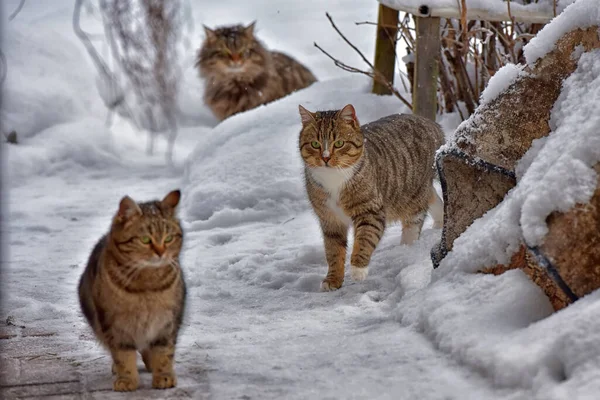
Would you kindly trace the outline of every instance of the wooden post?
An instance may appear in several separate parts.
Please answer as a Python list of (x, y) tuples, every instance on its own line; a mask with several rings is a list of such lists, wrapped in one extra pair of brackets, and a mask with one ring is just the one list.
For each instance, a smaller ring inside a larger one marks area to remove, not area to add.
[[(380, 4), (379, 7), (374, 66), (391, 84), (394, 80), (395, 60), (395, 49), (398, 21), (398, 11)], [(376, 94), (392, 94), (387, 86), (374, 80), (372, 92)]]
[(413, 113), (430, 119), (436, 121), (437, 103), (437, 85), (439, 69), (440, 51), (440, 17), (416, 17), (416, 29), (417, 35), (415, 75), (413, 85)]

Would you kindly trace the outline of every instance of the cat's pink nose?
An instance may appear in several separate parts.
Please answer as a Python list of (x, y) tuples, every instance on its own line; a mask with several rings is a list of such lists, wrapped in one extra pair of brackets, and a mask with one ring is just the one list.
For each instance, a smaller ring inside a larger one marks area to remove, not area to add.
[(166, 250), (164, 245), (162, 246), (158, 246), (154, 245), (152, 246), (154, 250), (157, 255), (162, 256)]
[(332, 158), (329, 156), (328, 157), (322, 156), (322, 160), (326, 163)]

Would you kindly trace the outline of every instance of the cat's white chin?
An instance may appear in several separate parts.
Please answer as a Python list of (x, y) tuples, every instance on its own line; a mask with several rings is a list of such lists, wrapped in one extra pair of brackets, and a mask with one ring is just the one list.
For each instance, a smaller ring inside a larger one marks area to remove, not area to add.
[(351, 266), (351, 269), (350, 274), (353, 280), (358, 282), (366, 279), (368, 275), (368, 267), (359, 267)]
[(227, 70), (229, 73), (234, 74), (239, 74), (245, 72), (246, 69), (245, 66), (237, 66), (235, 67), (228, 67)]

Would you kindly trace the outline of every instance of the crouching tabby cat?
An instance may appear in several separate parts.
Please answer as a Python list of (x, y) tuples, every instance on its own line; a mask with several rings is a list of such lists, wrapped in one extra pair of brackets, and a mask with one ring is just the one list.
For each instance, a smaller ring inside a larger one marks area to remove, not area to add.
[(335, 111), (310, 112), (299, 105), (302, 122), (299, 143), (300, 152), (305, 164), (305, 177), (308, 196), (320, 223), (324, 237), (325, 251), (329, 270), (320, 288), (324, 291), (336, 290), (343, 285), (348, 229), (352, 225), (354, 229), (354, 242), (350, 261), (352, 278), (357, 281), (365, 280), (368, 272), (368, 265), (372, 254), (380, 240), (388, 223), (397, 220), (402, 222), (403, 228), (401, 244), (409, 244), (418, 239), (428, 208), (434, 219), (434, 227), (439, 228), (443, 221), (443, 204), (432, 185), (434, 174), (433, 167), (435, 152), (444, 142), (443, 133), (439, 125), (424, 118), (412, 115), (393, 115), (385, 117), (361, 127), (352, 104)]
[(176, 340), (181, 323), (185, 304), (185, 284), (179, 264), (179, 254), (182, 246), (183, 232), (174, 211), (180, 200), (180, 191), (171, 191), (162, 201), (138, 203), (126, 196), (121, 201), (109, 232), (101, 238), (93, 250), (79, 284), (79, 298), (82, 311), (100, 342), (111, 352), (115, 377), (113, 388), (117, 391), (131, 391), (138, 387), (139, 380), (136, 362), (136, 351), (140, 351), (147, 370), (152, 372), (152, 386), (156, 388), (170, 388), (177, 384), (173, 365)]
[(268, 51), (254, 35), (254, 22), (247, 27), (240, 25), (220, 27), (214, 30), (205, 27), (206, 38), (198, 53), (197, 64), (201, 77), (205, 79), (204, 101), (209, 106), (216, 117), (222, 120), (234, 114), (248, 110), (283, 97), (297, 90), (307, 87), (316, 81), (314, 75), (304, 66), (292, 58), (279, 52)]

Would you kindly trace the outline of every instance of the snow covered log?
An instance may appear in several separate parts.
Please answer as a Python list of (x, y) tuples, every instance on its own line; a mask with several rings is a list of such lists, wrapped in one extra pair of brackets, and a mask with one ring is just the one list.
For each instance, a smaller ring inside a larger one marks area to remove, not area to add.
[(435, 268), (452, 248), (454, 240), (476, 219), (501, 202), (507, 192), (516, 185), (515, 166), (530, 147), (533, 140), (546, 136), (550, 131), (549, 121), (552, 108), (560, 93), (563, 80), (576, 69), (578, 57), (572, 55), (600, 47), (600, 40), (598, 36), (598, 25), (584, 30), (577, 29), (565, 34), (556, 44), (555, 49), (537, 61), (534, 66), (506, 67), (495, 76), (482, 96), (482, 104), (471, 117), (457, 128), (453, 141), (440, 151), (436, 161), (443, 192), (445, 207), (444, 227), (441, 241), (432, 251), (432, 260)]
[(567, 212), (554, 212), (547, 219), (548, 231), (542, 245), (535, 247), (521, 246), (518, 252), (514, 254), (508, 265), (500, 265), (490, 268), (484, 268), (482, 272), (498, 275), (510, 269), (522, 269), (544, 292), (549, 299), (554, 309), (558, 310), (563, 308), (585, 295), (600, 288), (600, 163), (593, 168), (598, 175), (596, 190), (588, 204), (578, 204)]
[[(577, 205), (567, 212), (554, 212), (547, 219), (548, 231), (542, 244), (528, 251), (534, 255), (534, 260), (531, 264), (537, 264), (540, 270), (552, 280), (553, 284), (543, 289), (546, 293), (550, 292), (573, 301), (600, 288), (600, 163), (593, 167), (598, 176), (596, 189), (589, 203)], [(553, 306), (557, 308), (553, 301)]]

